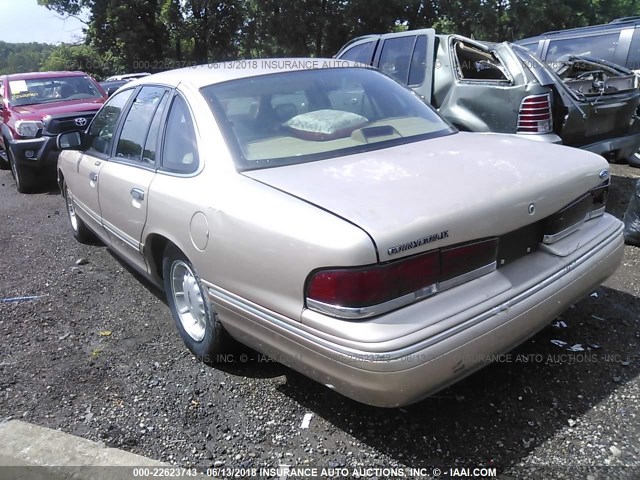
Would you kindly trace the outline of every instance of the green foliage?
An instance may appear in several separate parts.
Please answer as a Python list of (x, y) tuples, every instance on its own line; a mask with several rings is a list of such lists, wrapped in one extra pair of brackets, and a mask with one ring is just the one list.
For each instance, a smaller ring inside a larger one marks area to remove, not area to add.
[(457, 33), (479, 39), (496, 41), (513, 40), (552, 30), (608, 22), (615, 18), (637, 14), (640, 0), (391, 0), (225, 0), (37, 0), (40, 4), (63, 15), (88, 16), (86, 45), (51, 48), (22, 46), (4, 54), (0, 47), (0, 58), (7, 60), (1, 67), (15, 70), (50, 68), (72, 65), (98, 76), (135, 71), (157, 71), (184, 65), (237, 58), (285, 56), (332, 56), (348, 40), (359, 35), (431, 27), (442, 33)]
[(117, 70), (122, 68), (115, 59), (100, 56), (95, 49), (87, 45), (68, 45), (64, 44), (56, 47), (45, 61), (41, 67), (41, 71), (61, 71), (66, 70), (75, 71), (77, 70), (86, 72), (98, 78), (103, 78), (110, 75), (112, 71)]
[(54, 49), (52, 45), (36, 43), (8, 43), (0, 41), (0, 75), (5, 74), (39, 71), (43, 63)]

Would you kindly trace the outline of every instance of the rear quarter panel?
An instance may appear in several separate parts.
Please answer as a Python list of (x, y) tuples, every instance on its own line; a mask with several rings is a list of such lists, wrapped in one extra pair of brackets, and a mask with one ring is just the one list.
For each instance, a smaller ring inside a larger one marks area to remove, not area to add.
[(548, 88), (532, 81), (532, 74), (501, 44), (494, 50), (511, 78), (510, 82), (486, 81), (478, 80), (472, 81), (460, 79), (456, 73), (456, 64), (452, 43), (457, 40), (467, 41), (464, 37), (451, 36), (439, 36), (434, 83), (434, 105), (438, 108), (441, 115), (461, 130), (481, 132), (516, 133), (518, 113), (522, 99), (529, 95), (541, 94), (549, 92)]
[(195, 118), (202, 168), (196, 175), (187, 177), (158, 173), (150, 186), (148, 215), (142, 241), (145, 245), (152, 236), (161, 235), (177, 245), (191, 261), (202, 279), (234, 294), (298, 321), (303, 308), (305, 280), (311, 271), (319, 267), (361, 265), (377, 262), (376, 251), (370, 238), (363, 230), (319, 208), (238, 173), (211, 111), (198, 91), (181, 85), (181, 91), (190, 102)]
[(158, 174), (151, 186), (148, 218), (145, 235), (157, 234), (166, 237), (179, 247), (191, 261), (202, 279), (216, 286), (295, 320), (299, 320), (304, 304), (305, 281), (310, 272), (319, 267), (360, 265), (375, 263), (377, 258), (372, 241), (362, 230), (331, 214), (280, 191), (238, 174), (218, 176), (203, 172), (195, 178), (181, 178)]

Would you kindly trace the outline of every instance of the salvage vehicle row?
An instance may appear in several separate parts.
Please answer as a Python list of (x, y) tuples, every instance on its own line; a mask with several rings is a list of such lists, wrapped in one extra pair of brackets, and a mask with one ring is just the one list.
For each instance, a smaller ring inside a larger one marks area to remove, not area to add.
[(337, 57), (374, 66), (411, 88), (437, 109), (444, 118), (461, 130), (486, 133), (495, 132), (521, 135), (531, 140), (563, 144), (580, 148), (602, 155), (612, 161), (622, 161), (637, 151), (640, 146), (640, 120), (636, 115), (640, 99), (637, 77), (632, 71), (594, 58), (569, 58), (562, 64), (561, 77), (523, 47), (509, 43), (489, 44), (456, 35), (436, 35), (433, 28), (381, 35), (369, 35), (352, 40), (338, 52)]

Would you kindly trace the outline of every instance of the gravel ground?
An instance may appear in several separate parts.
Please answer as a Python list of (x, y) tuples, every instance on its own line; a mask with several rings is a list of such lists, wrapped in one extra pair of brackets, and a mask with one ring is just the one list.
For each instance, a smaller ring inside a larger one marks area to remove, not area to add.
[[(640, 478), (640, 296), (640, 248), (626, 247), (624, 263), (613, 278), (560, 317), (567, 328), (550, 326), (506, 357), (429, 399), (403, 409), (380, 409), (357, 404), (289, 369), (245, 349), (234, 356), (239, 360), (211, 368), (197, 362), (182, 344), (161, 293), (126, 268), (103, 245), (81, 245), (73, 239), (60, 194), (55, 189), (32, 195), (17, 194), (10, 174), (3, 170), (0, 174), (0, 297), (39, 296), (31, 301), (0, 304), (0, 419), (22, 419), (174, 464), (200, 467), (262, 467), (286, 464), (333, 468), (344, 467), (439, 466), (445, 478), (456, 474), (449, 468), (497, 467), (503, 478)], [(611, 166), (614, 175), (609, 210), (621, 219), (640, 171), (626, 166)], [(551, 343), (552, 339), (585, 346), (587, 351), (573, 353)], [(300, 427), (307, 413), (313, 415), (307, 430)]]

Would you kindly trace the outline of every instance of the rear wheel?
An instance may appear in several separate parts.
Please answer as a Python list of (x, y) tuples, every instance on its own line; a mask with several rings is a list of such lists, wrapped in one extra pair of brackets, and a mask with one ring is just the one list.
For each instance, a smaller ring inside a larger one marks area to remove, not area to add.
[(72, 197), (68, 191), (65, 183), (63, 183), (63, 194), (67, 212), (74, 236), (80, 243), (89, 243), (95, 239), (94, 235), (81, 219), (77, 216)]
[(5, 150), (16, 185), (17, 191), (21, 193), (30, 193), (34, 188), (36, 184), (35, 174), (32, 170), (21, 165), (18, 165), (9, 147)]
[(189, 350), (205, 363), (215, 363), (218, 354), (222, 353), (228, 340), (226, 332), (208, 298), (207, 292), (190, 261), (186, 257), (178, 248), (171, 244), (165, 250), (163, 261), (163, 273), (164, 285), (168, 304), (170, 308), (179, 333)]

